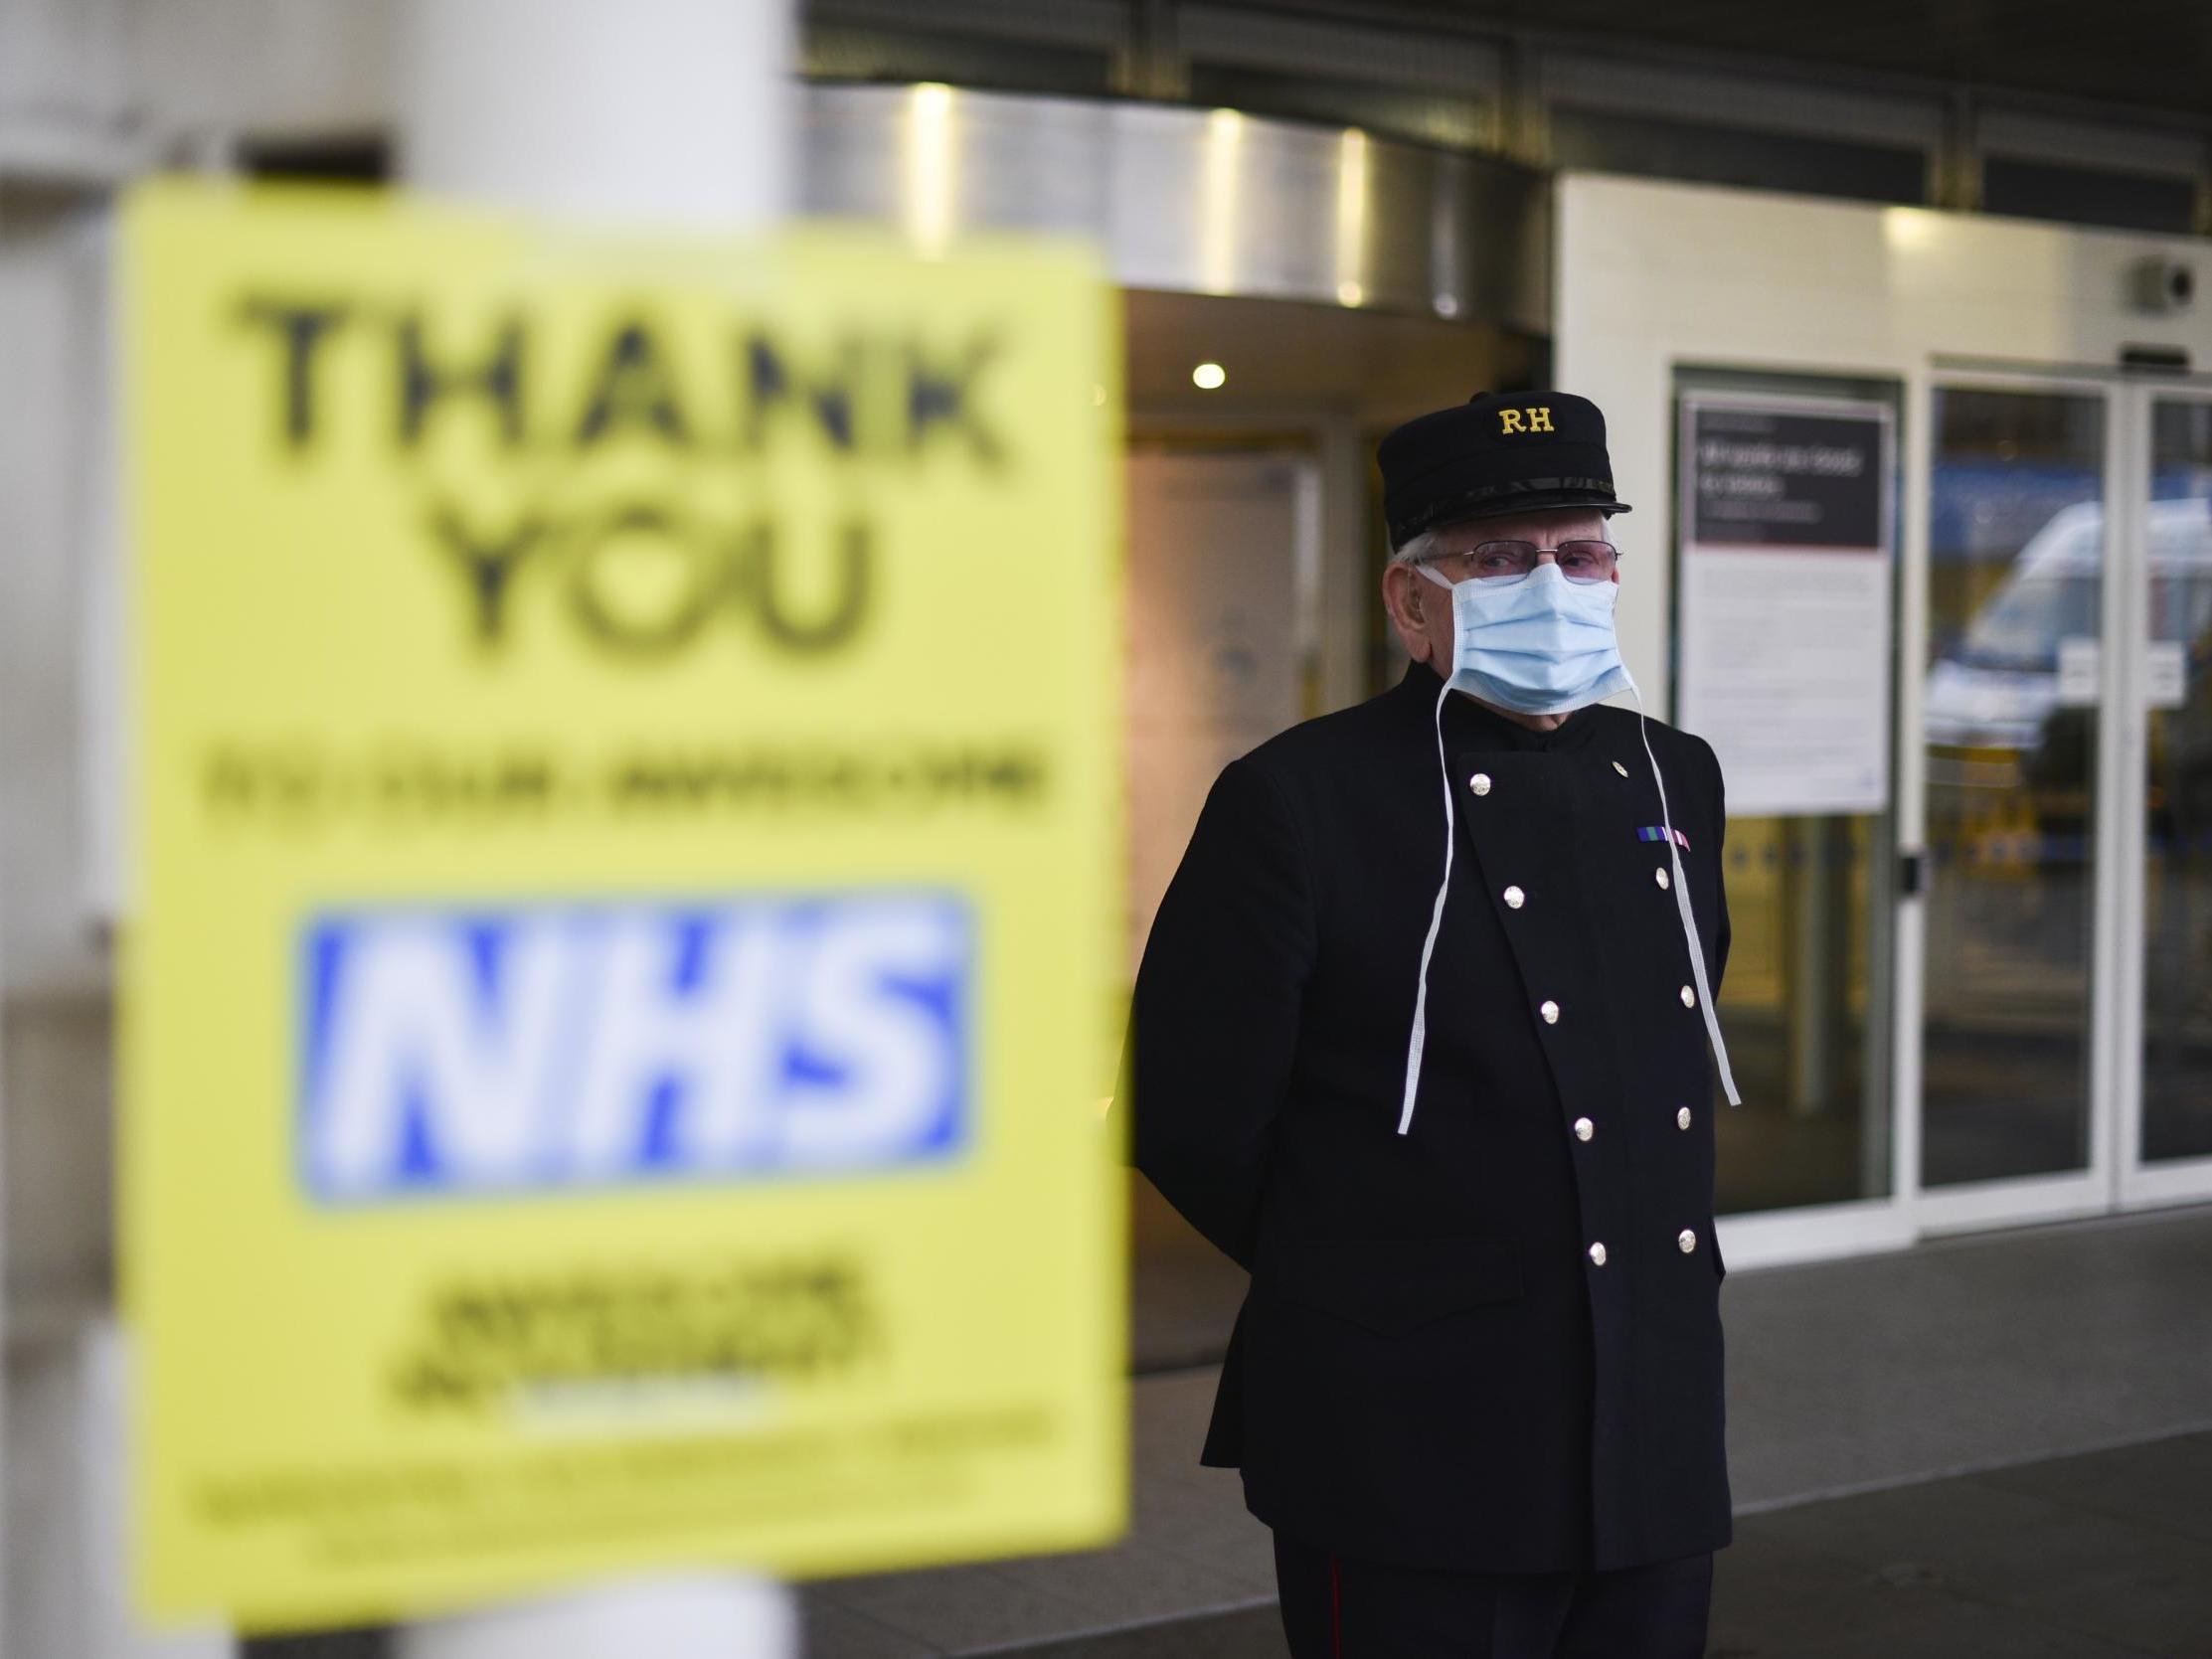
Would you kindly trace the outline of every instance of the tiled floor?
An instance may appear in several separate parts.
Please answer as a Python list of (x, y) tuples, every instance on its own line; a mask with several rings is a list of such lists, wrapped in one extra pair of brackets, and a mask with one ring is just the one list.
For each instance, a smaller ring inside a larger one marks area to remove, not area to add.
[[(1904, 1253), (1731, 1274), (1724, 1291), (1730, 1362), (1731, 1464), (1739, 1512), (1737, 1542), (1718, 1559), (1712, 1659), (2027, 1659), (2047, 1655), (2212, 1655), (2212, 1208), (1937, 1241)], [(1123, 1546), (1100, 1553), (818, 1584), (806, 1591), (810, 1659), (885, 1659), (991, 1652), (1063, 1659), (1280, 1659), (1267, 1533), (1244, 1512), (1235, 1476), (1195, 1465), (1215, 1377), (1209, 1369), (1141, 1378), (1134, 1388), (1134, 1527)]]

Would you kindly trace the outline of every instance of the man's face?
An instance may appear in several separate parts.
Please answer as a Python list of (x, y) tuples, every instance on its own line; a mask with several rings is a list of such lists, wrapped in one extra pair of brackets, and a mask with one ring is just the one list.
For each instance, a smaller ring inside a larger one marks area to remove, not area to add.
[[(1555, 550), (1563, 543), (1584, 540), (1608, 541), (1605, 515), (1593, 508), (1561, 508), (1465, 521), (1439, 529), (1437, 540), (1445, 551), (1427, 563), (1451, 582), (1475, 579), (1480, 568), (1475, 551), (1484, 543), (1503, 541), (1527, 542), (1539, 549), (1538, 563), (1556, 563)], [(1409, 565), (1393, 562), (1384, 572), (1384, 598), (1393, 622), (1410, 656), (1448, 676), (1453, 654), (1452, 596)], [(1617, 568), (1610, 579), (1618, 581)]]

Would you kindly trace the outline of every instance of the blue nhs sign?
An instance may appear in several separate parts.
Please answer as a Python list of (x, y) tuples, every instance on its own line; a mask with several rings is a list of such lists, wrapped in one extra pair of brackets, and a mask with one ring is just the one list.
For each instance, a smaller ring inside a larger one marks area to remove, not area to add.
[(532, 905), (493, 909), (367, 909), (318, 914), (304, 930), (299, 965), (303, 1011), (297, 1167), (310, 1193), (329, 1204), (642, 1182), (883, 1170), (945, 1160), (961, 1151), (970, 1130), (968, 1046), (975, 928), (966, 904), (945, 893), (873, 892), (671, 904)]

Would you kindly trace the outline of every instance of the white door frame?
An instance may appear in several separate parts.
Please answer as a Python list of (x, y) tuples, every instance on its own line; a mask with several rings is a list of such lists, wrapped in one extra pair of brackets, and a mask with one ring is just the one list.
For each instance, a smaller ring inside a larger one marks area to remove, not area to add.
[(2147, 506), (2151, 480), (2151, 406), (2154, 401), (2212, 404), (2212, 386), (2202, 377), (2152, 381), (2137, 379), (2122, 387), (2115, 403), (2123, 423), (2119, 435), (2132, 482), (2125, 528), (2127, 564), (2135, 575), (2121, 602), (2127, 608), (2119, 619), (2127, 645), (2116, 675), (2122, 731), (2117, 761), (2122, 766), (2126, 835), (2118, 905), (2123, 942), (2117, 962), (2121, 993), (2116, 1021), (2118, 1054), (2110, 1087), (2114, 1100), (2112, 1144), (2116, 1178), (2115, 1208), (2129, 1210), (2212, 1200), (2212, 1155), (2164, 1161), (2146, 1168), (2139, 1155), (2141, 1143), (2146, 986), (2144, 957), (2148, 853), (2147, 782), (2149, 713), (2146, 657), (2150, 636)]
[(2148, 722), (2144, 661), (2149, 634), (2147, 516), (2151, 402), (2159, 398), (2212, 404), (2212, 376), (2142, 380), (2097, 369), (2041, 369), (1937, 361), (1905, 378), (1899, 456), (1902, 497), (1898, 630), (1896, 853), (1927, 858), (1927, 764), (1922, 733), (1928, 641), (1933, 415), (1938, 390), (2040, 391), (2097, 398), (2104, 411), (2103, 488), (2106, 542), (2101, 596), (2101, 683), (2094, 777), (2088, 1165), (2078, 1170), (1926, 1188), (1922, 1181), (1926, 917), (1924, 893), (1900, 894), (1893, 942), (1893, 1197), (1737, 1215), (1720, 1223), (1731, 1265), (1761, 1266), (1903, 1246), (1926, 1237), (2212, 1201), (2212, 1155), (2143, 1165), (2139, 1153), (2143, 1105)]
[(1926, 840), (1926, 758), (1919, 733), (1927, 633), (1927, 509), (1934, 393), (1940, 389), (2037, 391), (2098, 397), (2104, 405), (2102, 648), (2095, 790), (2088, 1165), (2078, 1171), (1923, 1188), (1919, 1169), (1925, 965), (1923, 899), (1901, 900), (1897, 972), (1898, 1192), (1906, 1196), (1916, 1234), (1929, 1235), (2212, 1200), (2212, 1155), (2144, 1165), (2139, 1156), (2143, 1104), (2144, 939), (2147, 869), (2147, 516), (2151, 402), (2158, 399), (2212, 403), (2212, 383), (2200, 376), (2152, 381), (2096, 370), (2027, 371), (1938, 365), (1913, 389), (1907, 511), (1922, 514), (1904, 585), (1903, 642), (1909, 667), (1899, 700), (1900, 851), (1917, 851)]
[(2121, 837), (2118, 676), (2131, 672), (2114, 646), (2124, 583), (2127, 471), (2119, 419), (2123, 399), (2114, 377), (2094, 372), (1946, 365), (1939, 361), (1921, 381), (1911, 450), (1919, 467), (1910, 498), (1922, 516), (1916, 554), (1904, 582), (1916, 611), (1904, 678), (1911, 684), (1910, 710), (1902, 697), (1898, 751), (1912, 817), (1899, 813), (1900, 838), (1925, 849), (1927, 834), (1926, 749), (1921, 723), (1928, 636), (1927, 590), (1933, 565), (1926, 524), (1932, 475), (1934, 395), (1947, 390), (2044, 393), (2095, 398), (2103, 409), (2105, 542), (2101, 606), (2102, 652), (2095, 789), (2089, 1031), (2088, 1166), (2063, 1172), (1924, 1187), (1921, 1177), (1925, 1021), (1925, 899), (1918, 895), (1904, 901), (1913, 920), (1898, 927), (1900, 1009), (1897, 1016), (1900, 1163), (1910, 1163), (1910, 1179), (1901, 1168), (1899, 1186), (1917, 1234), (1925, 1236), (2104, 1214), (2114, 1206), (2116, 1189), (2115, 1088), (2120, 984), (2111, 966), (2120, 960)]

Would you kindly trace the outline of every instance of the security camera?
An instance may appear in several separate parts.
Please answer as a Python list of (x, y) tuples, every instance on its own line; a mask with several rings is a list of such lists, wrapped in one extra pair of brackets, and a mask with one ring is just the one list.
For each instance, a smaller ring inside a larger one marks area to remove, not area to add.
[(2135, 261), (2130, 271), (2130, 296), (2135, 309), (2150, 313), (2174, 313), (2188, 311), (2193, 305), (2196, 292), (2194, 267), (2181, 259), (2164, 255), (2150, 255)]

